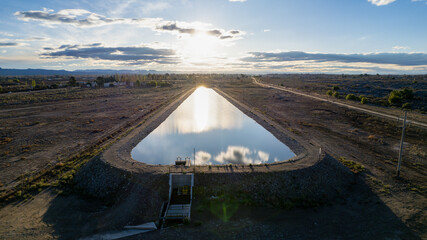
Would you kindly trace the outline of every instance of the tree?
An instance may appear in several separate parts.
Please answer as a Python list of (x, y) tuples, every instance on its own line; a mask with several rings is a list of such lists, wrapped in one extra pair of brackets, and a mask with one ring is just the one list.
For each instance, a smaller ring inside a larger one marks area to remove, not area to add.
[(69, 86), (75, 86), (76, 84), (76, 80), (74, 76), (71, 76), (68, 83)]
[(36, 87), (36, 82), (33, 78), (31, 85), (33, 89)]
[(98, 78), (97, 76), (96, 82), (98, 86), (103, 86), (103, 85), (105, 81), (103, 77), (99, 76)]
[(136, 86), (139, 87), (141, 86), (141, 83), (139, 79), (136, 81)]
[(361, 97), (360, 101), (361, 103), (362, 104), (366, 104), (368, 99), (365, 97)]

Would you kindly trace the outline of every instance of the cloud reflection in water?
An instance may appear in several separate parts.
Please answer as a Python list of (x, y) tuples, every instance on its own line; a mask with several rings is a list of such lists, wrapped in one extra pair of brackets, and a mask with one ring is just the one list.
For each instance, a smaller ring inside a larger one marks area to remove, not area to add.
[(133, 149), (131, 155), (135, 160), (151, 164), (173, 164), (177, 156), (193, 158), (194, 148), (196, 152), (196, 165), (237, 164), (260, 164), (286, 160), (294, 156), (293, 152), (285, 145), (278, 140), (269, 132), (252, 119), (248, 117), (213, 90), (201, 87), (191, 95), (162, 123)]

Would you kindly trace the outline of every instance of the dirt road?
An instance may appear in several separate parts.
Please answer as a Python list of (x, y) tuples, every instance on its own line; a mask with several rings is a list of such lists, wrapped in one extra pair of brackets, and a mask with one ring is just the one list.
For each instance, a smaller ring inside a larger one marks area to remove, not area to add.
[[(351, 109), (359, 111), (381, 117), (393, 120), (402, 121), (404, 120), (401, 117), (383, 113), (351, 105), (329, 99), (327, 99), (319, 97), (305, 93), (300, 92), (295, 90), (280, 86), (274, 86), (276, 85), (262, 83), (257, 80), (254, 78), (252, 78), (255, 84), (256, 84), (263, 87), (269, 88), (273, 88), (295, 94), (326, 102), (331, 103)], [(407, 124), (413, 124), (413, 125), (427, 129), (427, 123), (411, 120), (407, 120)]]

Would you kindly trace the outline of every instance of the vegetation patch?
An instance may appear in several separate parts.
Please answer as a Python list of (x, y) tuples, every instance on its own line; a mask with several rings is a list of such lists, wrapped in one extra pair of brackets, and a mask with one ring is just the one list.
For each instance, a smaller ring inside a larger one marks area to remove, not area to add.
[(365, 167), (361, 164), (351, 160), (348, 160), (344, 157), (340, 157), (339, 160), (342, 164), (349, 168), (352, 172), (356, 174), (361, 172), (365, 170)]

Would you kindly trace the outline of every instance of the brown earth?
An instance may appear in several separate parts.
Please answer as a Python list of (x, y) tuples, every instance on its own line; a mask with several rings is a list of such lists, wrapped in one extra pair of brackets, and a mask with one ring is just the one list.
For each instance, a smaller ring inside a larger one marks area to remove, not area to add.
[[(326, 166), (319, 168), (331, 174), (328, 194), (337, 191), (324, 202), (311, 202), (300, 206), (294, 202), (284, 202), (290, 205), (277, 206), (286, 196), (279, 195), (291, 190), (272, 179), (298, 179), (298, 166), (292, 171), (283, 171), (289, 163), (269, 166), (254, 166), (254, 169), (239, 166), (197, 169), (195, 202), (192, 213), (192, 223), (182, 227), (173, 227), (137, 236), (129, 239), (174, 239), (181, 237), (192, 239), (257, 239), (261, 238), (278, 239), (418, 239), (427, 237), (426, 211), (426, 131), (410, 126), (405, 147), (401, 178), (394, 178), (399, 134), (397, 123), (392, 122), (277, 90), (261, 88), (247, 81), (238, 81), (220, 85), (219, 92), (249, 116), (253, 118), (281, 140), (289, 144), (294, 138), (305, 148), (300, 153), (317, 150), (319, 146), (328, 154), (321, 162), (312, 151), (306, 166)], [(0, 236), (9, 239), (43, 239), (50, 238), (71, 239), (110, 230), (119, 230), (123, 225), (140, 223), (144, 221), (155, 220), (161, 201), (167, 198), (167, 173), (170, 168), (149, 166), (130, 161), (126, 153), (134, 142), (142, 138), (164, 119), (179, 103), (179, 99), (153, 115), (138, 128), (121, 140), (132, 144), (115, 144), (104, 155), (89, 162), (76, 176), (76, 183), (86, 191), (92, 189), (89, 195), (105, 195), (103, 200), (75, 194), (59, 196), (48, 189), (37, 195), (32, 201), (10, 204), (0, 210)], [(253, 201), (253, 196), (234, 199), (233, 194), (226, 185), (232, 182), (231, 189), (241, 186), (246, 189), (251, 188), (262, 198), (265, 189), (272, 190), (280, 199), (269, 198), (265, 207)], [(341, 157), (361, 163), (367, 168), (364, 172), (353, 175), (338, 167), (336, 159)], [(215, 204), (228, 205), (231, 214), (226, 216), (219, 214)], [(226, 196), (218, 201), (211, 201), (206, 196), (222, 194)], [(327, 186), (329, 175), (319, 179), (319, 186)], [(197, 185), (197, 179), (206, 186), (211, 187), (208, 191)], [(306, 174), (305, 182), (316, 174)], [(224, 181), (220, 188), (213, 185)], [(253, 184), (247, 181), (252, 178), (256, 179)], [(300, 197), (298, 201), (308, 201)], [(277, 189), (269, 186), (278, 185)], [(321, 188), (313, 191), (321, 192)], [(342, 184), (339, 188), (337, 182)]]
[[(58, 92), (63, 90), (49, 90), (45, 92), (41, 91), (34, 93), (15, 93), (0, 97), (9, 99), (9, 105), (3, 107), (0, 111), (0, 190), (5, 191), (15, 186), (24, 179), (47, 167), (52, 166), (96, 143), (124, 127), (129, 123), (140, 121), (159, 106), (184, 90), (181, 86), (176, 88), (138, 89), (117, 88), (103, 89), (72, 89), (67, 93)], [(43, 102), (44, 98), (49, 98), (51, 102)], [(27, 96), (34, 96), (33, 99), (28, 100)], [(28, 104), (29, 100), (37, 103)]]

